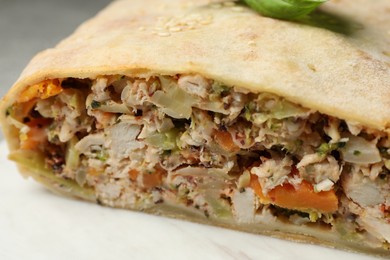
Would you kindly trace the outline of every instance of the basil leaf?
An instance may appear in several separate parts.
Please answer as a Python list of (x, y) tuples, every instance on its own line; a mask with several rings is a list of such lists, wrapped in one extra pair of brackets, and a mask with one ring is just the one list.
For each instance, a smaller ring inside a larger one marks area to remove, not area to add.
[(243, 1), (253, 9), (263, 15), (275, 18), (282, 19), (290, 20), (299, 18), (304, 16), (308, 14), (318, 7), (318, 6), (327, 1), (328, 0), (245, 0)]

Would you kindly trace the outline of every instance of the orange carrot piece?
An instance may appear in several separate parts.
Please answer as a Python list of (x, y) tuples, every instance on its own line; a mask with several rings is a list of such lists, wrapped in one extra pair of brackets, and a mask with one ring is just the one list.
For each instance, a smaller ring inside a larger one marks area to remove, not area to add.
[(27, 102), (35, 98), (47, 99), (48, 98), (56, 95), (62, 92), (63, 90), (58, 80), (47, 80), (42, 82), (35, 85), (33, 85), (24, 90), (20, 95), (17, 101), (18, 103), (22, 103)]
[(261, 185), (260, 184), (258, 180), (258, 176), (251, 173), (250, 186), (254, 191), (256, 195), (260, 198), (260, 202), (264, 204), (269, 204), (270, 202), (269, 198), (268, 198), (263, 194)]
[(143, 174), (143, 184), (144, 188), (151, 188), (156, 187), (161, 185), (162, 181), (162, 174), (160, 171), (156, 171), (156, 172), (148, 174), (148, 173)]
[(136, 170), (133, 169), (128, 172), (130, 180), (135, 181), (136, 181), (139, 174), (140, 173)]
[(233, 139), (230, 133), (226, 131), (216, 131), (215, 134), (215, 141), (225, 150), (229, 152), (236, 152), (240, 150), (240, 149), (233, 141)]
[(22, 92), (19, 97), (17, 101), (18, 103), (22, 103), (27, 102), (39, 96), (38, 91), (39, 93), (39, 86), (41, 85), (37, 84), (39, 85), (34, 85), (29, 87)]
[(153, 173), (144, 173), (143, 176), (143, 187), (146, 188), (151, 188), (161, 186), (163, 179), (164, 174), (165, 176), (166, 171), (160, 167), (157, 167)]
[(338, 207), (338, 199), (336, 195), (334, 190), (317, 192), (319, 193), (314, 192), (313, 186), (309, 182), (303, 181), (296, 190), (291, 184), (286, 184), (282, 186), (278, 186), (274, 189), (269, 192), (268, 195), (275, 204), (281, 207), (299, 210), (314, 209), (320, 212), (325, 213), (331, 213), (337, 211)]
[(40, 98), (42, 99), (46, 99), (56, 95), (60, 94), (63, 90), (58, 81), (49, 81), (47, 84), (43, 84), (43, 85), (40, 90)]
[(251, 178), (251, 186), (255, 193), (258, 195), (262, 202), (268, 202), (275, 205), (280, 207), (289, 209), (302, 211), (315, 210), (322, 213), (331, 213), (335, 212), (338, 208), (338, 199), (336, 195), (334, 190), (327, 191), (315, 192), (312, 185), (306, 181), (304, 181), (299, 185), (297, 189), (290, 184), (286, 184), (280, 185), (269, 191), (265, 196), (262, 191), (261, 186), (256, 176), (252, 175)]
[(103, 170), (92, 167), (89, 167), (88, 170), (88, 175), (92, 176), (97, 177), (103, 174), (104, 172)]
[(20, 145), (20, 149), (25, 150), (35, 150), (38, 145), (45, 139), (45, 136), (42, 130), (34, 128), (29, 131), (25, 140), (21, 141)]
[(45, 132), (45, 128), (51, 121), (51, 119), (39, 118), (40, 119), (35, 119), (27, 123), (27, 126), (30, 128), (27, 134), (26, 133), (26, 138), (21, 141), (20, 145), (20, 149), (25, 150), (35, 150), (38, 145), (44, 142), (47, 138), (47, 136)]
[(21, 114), (20, 114), (22, 117), (23, 118), (29, 115), (30, 112), (34, 107), (36, 105), (37, 101), (36, 99), (33, 99), (29, 101), (22, 104), (21, 105)]

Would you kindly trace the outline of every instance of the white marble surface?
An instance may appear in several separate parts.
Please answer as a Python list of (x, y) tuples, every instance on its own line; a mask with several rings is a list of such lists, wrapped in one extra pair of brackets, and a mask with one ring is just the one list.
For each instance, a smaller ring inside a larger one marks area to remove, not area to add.
[(154, 216), (123, 210), (107, 208), (85, 202), (72, 200), (54, 195), (31, 180), (26, 181), (18, 174), (14, 165), (6, 159), (7, 150), (5, 144), (0, 143), (0, 260), (12, 260), (27, 259), (32, 260), (107, 259), (189, 259), (219, 259), (223, 260), (238, 259), (264, 259), (268, 260), (279, 259), (320, 260), (325, 259), (362, 260), (373, 259), (368, 256), (349, 253), (310, 245), (306, 245), (260, 236)]

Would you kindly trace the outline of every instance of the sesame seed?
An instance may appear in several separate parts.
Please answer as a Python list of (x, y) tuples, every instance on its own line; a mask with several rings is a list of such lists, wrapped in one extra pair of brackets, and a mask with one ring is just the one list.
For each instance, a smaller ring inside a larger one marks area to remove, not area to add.
[(167, 37), (171, 35), (169, 32), (159, 32), (157, 35), (161, 37)]
[(239, 12), (243, 12), (244, 10), (244, 8), (240, 6), (235, 6), (231, 8), (232, 11)]
[(166, 30), (162, 27), (155, 27), (154, 29), (157, 31), (163, 31)]
[(218, 9), (222, 7), (222, 5), (217, 3), (214, 4), (213, 5), (212, 3), (211, 8)]
[(163, 16), (159, 17), (158, 18), (158, 22), (164, 23), (170, 20), (168, 19), (170, 18)]
[(167, 8), (169, 6), (166, 4), (161, 4), (159, 7), (160, 10), (163, 10)]
[(255, 41), (252, 40), (248, 42), (248, 45), (252, 46), (256, 45)]
[(172, 32), (177, 32), (182, 31), (182, 28), (180, 27), (173, 27), (169, 28), (169, 31)]
[(191, 30), (213, 23), (213, 16), (211, 15), (191, 14), (186, 16), (183, 15), (171, 17), (158, 17), (157, 22), (153, 30), (155, 34), (168, 34), (187, 30)]
[(166, 27), (171, 27), (179, 25), (178, 24), (176, 21), (172, 20), (171, 20), (164, 25)]
[(235, 3), (233, 2), (225, 2), (222, 4), (226, 7), (231, 7), (235, 6)]
[(198, 23), (195, 21), (191, 21), (187, 22), (187, 25), (191, 27), (192, 26), (194, 26)]
[(212, 21), (210, 20), (205, 20), (198, 22), (202, 25), (208, 25), (212, 23)]
[(318, 71), (317, 70), (315, 66), (313, 65), (315, 64), (307, 64), (308, 68), (314, 72)]
[(141, 31), (145, 31), (145, 27), (139, 27), (138, 30)]

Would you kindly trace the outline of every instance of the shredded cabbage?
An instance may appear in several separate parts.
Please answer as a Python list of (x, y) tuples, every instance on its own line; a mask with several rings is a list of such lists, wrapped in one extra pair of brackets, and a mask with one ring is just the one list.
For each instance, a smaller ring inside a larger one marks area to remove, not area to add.
[(333, 151), (343, 147), (345, 146), (346, 142), (340, 142), (336, 143), (322, 143), (316, 150), (317, 153), (321, 156), (325, 156)]
[(245, 117), (248, 121), (252, 121), (256, 125), (260, 125), (271, 119), (281, 120), (286, 118), (297, 117), (306, 117), (310, 111), (301, 107), (290, 102), (270, 94), (266, 94), (262, 93), (264, 94), (260, 94), (257, 100), (251, 103), (249, 103), (246, 107)]
[(178, 134), (178, 130), (176, 129), (172, 129), (166, 132), (156, 133), (155, 133), (146, 137), (145, 141), (150, 145), (161, 148), (161, 149), (166, 150), (173, 150), (177, 148), (177, 142), (176, 142)]
[(65, 159), (67, 169), (72, 170), (76, 169), (79, 165), (80, 161), (79, 157), (80, 155), (79, 151), (75, 148), (76, 145), (79, 141), (77, 137), (75, 135), (68, 143)]
[(227, 204), (227, 202), (222, 200), (217, 192), (210, 192), (206, 193), (205, 199), (209, 205), (211, 207), (214, 214), (218, 219), (228, 219), (232, 217), (231, 207)]
[(161, 108), (164, 113), (174, 118), (179, 119), (189, 119), (192, 113), (192, 106), (197, 103), (197, 100), (192, 96), (180, 88), (179, 88), (177, 84), (171, 80), (167, 79), (163, 77), (159, 77), (161, 82), (163, 90), (159, 90), (154, 93), (150, 100), (153, 104)]

